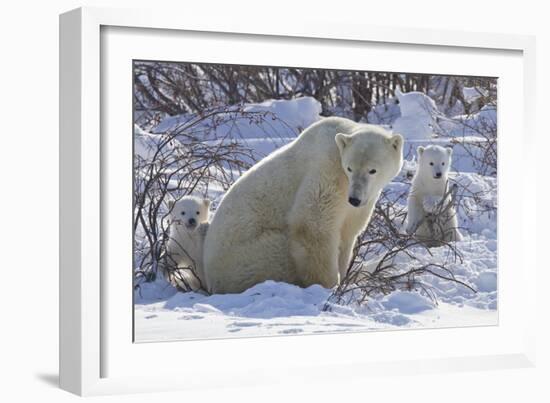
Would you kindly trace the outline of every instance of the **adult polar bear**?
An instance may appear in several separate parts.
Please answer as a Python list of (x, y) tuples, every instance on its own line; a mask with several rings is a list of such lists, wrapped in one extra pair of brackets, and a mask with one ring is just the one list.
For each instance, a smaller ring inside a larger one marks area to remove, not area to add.
[(378, 126), (356, 123), (348, 119), (332, 117), (323, 119), (307, 128), (297, 139), (266, 157), (237, 180), (225, 195), (212, 221), (205, 240), (204, 251), (205, 278), (208, 290), (213, 293), (237, 293), (266, 280), (284, 281), (304, 287), (314, 284), (330, 287), (335, 286), (346, 272), (356, 238), (369, 222), (373, 209), (382, 189), (401, 170), (403, 139), (399, 134), (392, 134)]

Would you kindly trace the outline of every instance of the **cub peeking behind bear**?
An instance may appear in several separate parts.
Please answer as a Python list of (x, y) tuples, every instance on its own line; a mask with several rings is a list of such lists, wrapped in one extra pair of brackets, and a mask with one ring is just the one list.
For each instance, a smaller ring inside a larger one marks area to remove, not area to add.
[(169, 204), (170, 211), (169, 216), (169, 238), (166, 248), (166, 263), (168, 271), (172, 273), (171, 279), (173, 283), (183, 290), (190, 289), (194, 291), (204, 288), (203, 249), (204, 242), (209, 226), (209, 214), (210, 200), (194, 196), (186, 196), (176, 202), (172, 201)]

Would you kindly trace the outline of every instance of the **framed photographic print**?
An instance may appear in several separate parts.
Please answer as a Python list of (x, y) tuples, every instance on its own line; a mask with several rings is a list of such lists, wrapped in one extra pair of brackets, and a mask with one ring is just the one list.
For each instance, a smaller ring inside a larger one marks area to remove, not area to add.
[[(517, 192), (511, 184), (533, 185), (512, 164), (519, 152), (526, 159), (534, 147), (531, 138), (534, 45), (531, 37), (392, 29), (336, 24), (329, 29), (314, 20), (290, 33), (273, 24), (234, 24), (228, 21), (177, 19), (169, 14), (132, 10), (80, 9), (61, 15), (61, 153), (60, 377), (62, 387), (78, 394), (101, 394), (227, 385), (228, 378), (243, 385), (269, 381), (273, 373), (322, 379), (337, 368), (352, 368), (360, 374), (512, 367), (531, 365), (533, 329), (529, 316), (533, 286), (525, 278), (537, 268), (523, 237), (535, 223), (532, 211), (516, 207), (530, 204), (529, 192)], [(519, 288), (526, 298), (513, 298)]]
[[(498, 78), (284, 67), (134, 60), (134, 338), (135, 342), (204, 338), (212, 338), (485, 325), (498, 325), (497, 254), (497, 132)], [(379, 150), (371, 138), (380, 127), (385, 138), (398, 143)], [(353, 142), (364, 136), (365, 146)], [(350, 143), (339, 147), (339, 137)], [(313, 176), (323, 171), (328, 178)], [(328, 138), (318, 145), (320, 135)]]

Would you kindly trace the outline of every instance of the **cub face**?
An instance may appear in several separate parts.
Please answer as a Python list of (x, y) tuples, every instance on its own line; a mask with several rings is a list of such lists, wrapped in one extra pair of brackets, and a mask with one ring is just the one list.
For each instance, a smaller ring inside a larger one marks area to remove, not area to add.
[(182, 225), (189, 231), (193, 231), (202, 223), (208, 222), (209, 216), (209, 212), (210, 200), (192, 196), (186, 196), (175, 202), (173, 201), (169, 202), (170, 214), (171, 222), (177, 225)]
[(351, 134), (340, 133), (336, 135), (335, 140), (339, 150), (342, 168), (348, 179), (348, 203), (355, 207), (363, 206), (396, 176), (401, 168), (402, 162), (403, 139), (401, 135), (390, 133), (379, 127), (371, 126), (357, 130)]
[(452, 149), (448, 147), (443, 147), (435, 145), (431, 145), (426, 147), (420, 146), (417, 148), (418, 158), (418, 170), (421, 175), (436, 180), (446, 179), (452, 162)]

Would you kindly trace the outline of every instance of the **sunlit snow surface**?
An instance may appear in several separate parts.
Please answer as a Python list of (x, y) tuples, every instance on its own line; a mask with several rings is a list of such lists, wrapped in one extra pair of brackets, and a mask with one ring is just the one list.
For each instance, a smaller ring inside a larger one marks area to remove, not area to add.
[[(474, 133), (456, 133), (456, 127), (449, 121), (442, 128), (455, 137), (452, 179), (458, 183), (462, 193), (458, 213), (464, 239), (456, 245), (462, 256), (462, 261), (449, 261), (449, 250), (443, 247), (427, 250), (420, 247), (415, 251), (420, 260), (433, 263), (445, 263), (453, 272), (457, 279), (477, 289), (477, 294), (463, 286), (435, 277), (423, 277), (437, 298), (437, 302), (417, 292), (396, 291), (388, 295), (371, 298), (366, 305), (330, 306), (329, 310), (324, 309), (328, 298), (332, 291), (316, 285), (304, 289), (290, 284), (268, 281), (257, 285), (240, 294), (215, 295), (207, 296), (196, 293), (180, 293), (162, 280), (141, 285), (135, 293), (135, 338), (136, 342), (186, 339), (218, 338), (252, 336), (310, 334), (336, 332), (491, 325), (497, 325), (497, 219), (495, 211), (484, 207), (497, 207), (496, 177), (478, 175), (464, 144), (476, 140)], [(257, 123), (238, 122), (239, 139), (262, 156), (292, 140), (305, 127), (319, 119), (320, 106), (311, 97), (288, 101), (267, 101), (257, 105), (246, 105), (247, 110), (265, 112), (275, 115), (284, 122), (272, 121), (260, 131)], [(414, 152), (417, 146), (433, 143), (450, 143), (451, 139), (431, 139), (414, 134), (406, 138), (404, 174), (415, 169)], [(190, 117), (172, 117), (161, 123), (154, 132), (163, 133), (186, 121)], [(134, 133), (138, 142), (137, 152), (146, 154), (140, 146), (141, 142), (157, 141), (158, 136), (138, 130)], [(469, 118), (474, 123), (481, 118), (497, 119), (494, 111), (482, 110), (477, 117)], [(388, 186), (388, 191), (401, 191), (409, 185), (396, 181)], [(219, 188), (212, 187), (210, 196), (216, 203), (223, 195)], [(412, 263), (402, 258), (397, 262), (405, 267)], [(222, 124), (217, 130), (227, 130)], [(273, 141), (273, 131), (279, 134)]]

